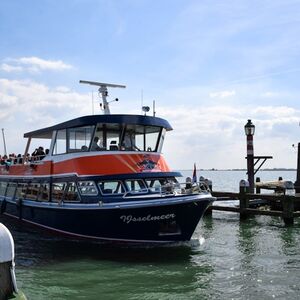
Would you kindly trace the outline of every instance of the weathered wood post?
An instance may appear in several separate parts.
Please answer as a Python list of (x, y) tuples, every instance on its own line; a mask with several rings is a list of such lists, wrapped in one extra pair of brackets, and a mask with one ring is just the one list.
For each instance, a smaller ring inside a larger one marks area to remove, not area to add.
[(248, 215), (246, 209), (249, 208), (249, 200), (247, 196), (247, 193), (249, 193), (249, 187), (250, 189), (249, 182), (245, 180), (241, 180), (239, 184), (240, 191), (239, 195), (240, 205), (240, 219), (246, 219)]
[(14, 242), (12, 237), (8, 229), (0, 222), (0, 300), (8, 299), (13, 296), (13, 292), (17, 292), (17, 288), (14, 270)]
[[(261, 188), (260, 187), (256, 187), (256, 193), (259, 194), (261, 193)], [(260, 178), (261, 177), (256, 177), (256, 183), (259, 183), (261, 181)]]
[(286, 226), (293, 225), (294, 223), (294, 215), (293, 217), (294, 210), (294, 197), (289, 195), (283, 195), (281, 200), (283, 209), (282, 216), (284, 222)]
[(284, 184), (284, 194), (281, 200), (282, 206), (283, 208), (282, 217), (285, 224), (286, 225), (293, 225), (294, 223), (294, 201), (295, 197), (290, 195), (288, 194), (290, 194), (289, 190), (293, 190), (294, 188), (294, 186), (292, 182), (290, 181), (286, 181)]

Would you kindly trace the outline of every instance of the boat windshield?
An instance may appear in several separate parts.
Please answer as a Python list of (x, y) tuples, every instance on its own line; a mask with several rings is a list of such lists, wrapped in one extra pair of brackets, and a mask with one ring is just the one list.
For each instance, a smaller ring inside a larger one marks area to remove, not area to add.
[(57, 130), (55, 136), (53, 147), (53, 155), (68, 153), (94, 151), (138, 151), (161, 152), (166, 131), (164, 127), (157, 126), (137, 125), (113, 123), (99, 123), (96, 125), (86, 126)]
[(115, 124), (103, 124), (99, 123), (97, 125), (95, 133), (91, 147), (90, 151), (105, 150), (112, 151), (116, 150), (125, 151), (143, 151), (160, 152), (162, 148), (164, 136), (166, 131), (164, 128), (156, 126), (131, 125)]
[(53, 153), (54, 155), (66, 153), (70, 153), (84, 151), (88, 151), (91, 143), (91, 139), (94, 131), (94, 126), (84, 126), (82, 127), (70, 128), (66, 129), (58, 130), (56, 134), (55, 145), (54, 143)]

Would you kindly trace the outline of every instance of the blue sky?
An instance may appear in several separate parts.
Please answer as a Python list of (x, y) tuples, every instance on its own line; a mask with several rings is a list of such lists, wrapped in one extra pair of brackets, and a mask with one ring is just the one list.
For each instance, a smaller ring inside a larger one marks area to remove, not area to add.
[(175, 130), (167, 137), (163, 151), (171, 167), (175, 169), (190, 169), (196, 161), (198, 168), (239, 168), (247, 166), (245, 160), (246, 148), (243, 127), (250, 117), (256, 126), (255, 143), (255, 155), (273, 155), (274, 159), (265, 167), (296, 167), (296, 152), (291, 145), (299, 141), (300, 104), (299, 99), (300, 51), (300, 1), (214, 1), (168, 0), (160, 1), (134, 0), (104, 1), (100, 0), (24, 1), (2, 0), (0, 8), (0, 105), (0, 124), (5, 130), (9, 152), (22, 152), (25, 145), (22, 133), (92, 112), (91, 93), (97, 90), (77, 83), (81, 79), (126, 84), (126, 90), (111, 90), (111, 99), (118, 97), (120, 101), (111, 105), (112, 113), (140, 113), (142, 90), (144, 103), (150, 106), (155, 98), (158, 116), (169, 120)]

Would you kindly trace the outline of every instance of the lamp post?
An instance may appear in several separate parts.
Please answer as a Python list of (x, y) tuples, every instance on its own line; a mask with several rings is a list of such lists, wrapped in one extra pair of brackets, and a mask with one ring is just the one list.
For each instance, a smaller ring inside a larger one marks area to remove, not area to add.
[(247, 139), (247, 170), (249, 185), (249, 189), (250, 193), (254, 193), (254, 159), (253, 140), (253, 136), (255, 132), (255, 127), (251, 120), (249, 119), (247, 123), (244, 127), (245, 132)]
[(300, 193), (300, 143), (298, 143), (298, 148), (297, 146), (298, 150), (297, 163), (297, 178), (295, 184), (294, 182), (295, 187), (295, 191), (297, 194)]

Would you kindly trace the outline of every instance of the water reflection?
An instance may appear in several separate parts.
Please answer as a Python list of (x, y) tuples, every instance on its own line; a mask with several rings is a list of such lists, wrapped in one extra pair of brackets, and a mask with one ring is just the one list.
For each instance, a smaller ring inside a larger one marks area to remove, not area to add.
[(282, 242), (282, 243), (281, 247), (284, 254), (289, 255), (293, 255), (298, 254), (298, 250), (300, 245), (299, 242), (299, 233), (300, 229), (297, 225), (297, 227), (286, 227), (281, 230), (280, 235)]
[(257, 243), (256, 238), (258, 234), (258, 224), (255, 218), (248, 218), (250, 219), (240, 221), (238, 235), (238, 248), (241, 252), (243, 254), (242, 259), (242, 261), (246, 263), (250, 263), (253, 258), (256, 254), (257, 247)]

